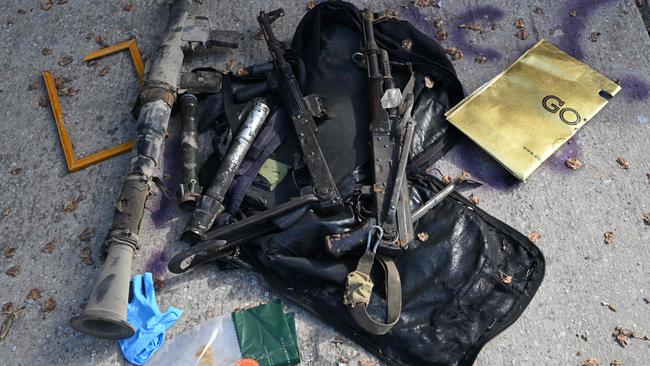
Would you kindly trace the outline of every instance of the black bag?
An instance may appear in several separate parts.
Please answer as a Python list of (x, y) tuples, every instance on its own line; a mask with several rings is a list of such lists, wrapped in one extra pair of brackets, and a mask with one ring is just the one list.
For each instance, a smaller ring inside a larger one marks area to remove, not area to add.
[[(408, 251), (395, 259), (401, 277), (403, 302), (401, 319), (387, 335), (379, 336), (369, 334), (358, 327), (342, 301), (347, 274), (355, 268), (362, 251), (356, 251), (336, 260), (325, 249), (325, 235), (351, 231), (358, 223), (344, 213), (333, 217), (321, 216), (315, 211), (299, 212), (275, 223), (285, 229), (242, 246), (240, 258), (262, 274), (277, 291), (300, 305), (391, 365), (471, 365), (484, 344), (515, 321), (526, 307), (540, 285), (544, 274), (544, 259), (538, 248), (525, 236), (492, 217), (458, 194), (452, 194), (416, 223), (415, 233), (427, 233), (428, 239), (410, 242)], [(362, 49), (361, 13), (353, 4), (328, 0), (308, 12), (298, 26), (292, 43), (293, 61), (304, 95), (314, 93), (320, 96), (331, 118), (318, 126), (318, 140), (343, 198), (350, 203), (355, 189), (370, 183), (367, 83), (367, 72), (352, 61), (352, 55)], [(393, 74), (401, 88), (412, 77), (408, 67), (400, 68), (400, 64), (411, 65), (415, 73), (415, 104), (413, 116), (417, 124), (410, 162), (411, 207), (416, 208), (442, 188), (441, 181), (421, 173), (448, 149), (457, 137), (457, 132), (445, 121), (444, 112), (463, 98), (463, 90), (451, 64), (440, 46), (408, 23), (389, 17), (375, 22), (374, 28), (379, 47), (386, 49), (394, 65)], [(301, 150), (294, 133), (290, 131), (272, 157), (295, 167), (292, 173), (264, 199), (255, 200), (272, 206), (296, 194), (307, 185), (294, 161)], [(375, 286), (369, 311), (381, 319), (385, 305), (381, 276), (374, 277)], [(275, 124), (292, 129), (285, 115)]]

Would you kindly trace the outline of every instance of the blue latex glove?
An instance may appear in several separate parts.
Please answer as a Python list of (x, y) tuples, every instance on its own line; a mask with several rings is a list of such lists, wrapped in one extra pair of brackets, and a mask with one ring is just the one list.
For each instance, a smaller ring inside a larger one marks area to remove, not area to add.
[(161, 313), (156, 303), (153, 278), (151, 273), (148, 272), (142, 275), (135, 275), (133, 278), (133, 299), (127, 308), (127, 321), (137, 330), (132, 337), (120, 340), (119, 344), (124, 357), (130, 362), (137, 365), (143, 365), (153, 354), (158, 349), (162, 346), (164, 341), (165, 331), (169, 328), (178, 320), (182, 313), (180, 309), (170, 306), (165, 313)]

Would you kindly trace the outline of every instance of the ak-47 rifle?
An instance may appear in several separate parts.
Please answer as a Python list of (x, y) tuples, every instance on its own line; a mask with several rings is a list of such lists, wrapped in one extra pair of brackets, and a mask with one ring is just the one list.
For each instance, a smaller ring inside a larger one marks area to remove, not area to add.
[(270, 25), (284, 14), (284, 10), (280, 8), (268, 13), (262, 11), (257, 18), (272, 57), (274, 66), (273, 72), (267, 75), (270, 84), (274, 86), (281, 98), (282, 104), (292, 121), (302, 150), (303, 156), (313, 182), (314, 193), (319, 199), (321, 212), (338, 212), (343, 206), (343, 202), (318, 142), (316, 135), (317, 130), (315, 118), (325, 117), (325, 112), (321, 105), (319, 98), (315, 95), (303, 96), (290, 64), (285, 59), (286, 48), (275, 36)]

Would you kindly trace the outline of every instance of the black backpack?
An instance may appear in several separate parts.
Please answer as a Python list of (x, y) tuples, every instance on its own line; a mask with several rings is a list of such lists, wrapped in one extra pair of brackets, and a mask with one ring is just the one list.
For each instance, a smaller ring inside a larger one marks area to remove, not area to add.
[[(373, 335), (358, 326), (343, 301), (347, 275), (355, 269), (363, 250), (355, 250), (337, 259), (326, 249), (325, 236), (350, 232), (360, 223), (344, 213), (326, 217), (315, 210), (301, 210), (274, 221), (275, 230), (270, 234), (242, 244), (228, 262), (249, 266), (263, 275), (275, 290), (335, 328), (390, 365), (471, 365), (483, 345), (515, 321), (525, 309), (542, 282), (545, 264), (542, 253), (528, 238), (488, 214), (455, 192), (416, 222), (415, 233), (421, 234), (395, 262), (401, 278), (402, 303), (400, 320), (386, 335)], [(342, 197), (351, 204), (358, 188), (370, 183), (367, 78), (366, 71), (351, 59), (362, 47), (362, 19), (360, 11), (352, 4), (340, 1), (326, 1), (309, 11), (297, 27), (291, 46), (291, 61), (305, 95), (314, 93), (319, 95), (330, 118), (318, 125), (318, 139)], [(445, 184), (423, 172), (457, 140), (458, 132), (444, 119), (444, 112), (464, 98), (463, 89), (443, 49), (435, 42), (409, 24), (387, 15), (374, 23), (375, 36), (380, 47), (386, 49), (393, 64), (393, 75), (401, 89), (410, 80), (413, 69), (415, 105), (412, 114), (417, 123), (409, 164), (409, 183), (412, 207), (416, 208), (441, 189)], [(240, 169), (227, 199), (228, 214), (218, 222), (224, 223), (272, 208), (309, 189), (309, 177), (300, 161), (300, 148), (291, 123), (277, 104), (273, 113)], [(261, 81), (259, 77), (239, 77), (231, 74), (225, 78), (223, 95), (217, 104), (225, 110), (222, 128), (236, 129), (237, 91)], [(256, 173), (268, 156), (291, 167), (291, 172), (273, 189)], [(368, 312), (381, 320), (387, 303), (380, 270), (373, 271), (374, 290)], [(216, 153), (202, 171), (203, 187), (207, 185), (227, 141), (221, 138), (215, 145)], [(207, 114), (211, 121), (215, 111)]]

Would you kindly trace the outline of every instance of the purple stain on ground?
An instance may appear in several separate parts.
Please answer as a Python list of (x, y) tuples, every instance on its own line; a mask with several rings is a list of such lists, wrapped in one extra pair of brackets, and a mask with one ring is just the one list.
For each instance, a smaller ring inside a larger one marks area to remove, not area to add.
[(169, 221), (179, 214), (179, 207), (176, 199), (180, 182), (180, 175), (182, 163), (182, 159), (180, 142), (181, 140), (180, 131), (177, 131), (169, 137), (165, 144), (163, 156), (164, 162), (163, 175), (164, 173), (163, 182), (169, 191), (171, 198), (159, 191), (153, 198), (151, 204), (147, 206), (152, 212), (151, 219), (156, 228), (161, 228), (166, 226)]
[(571, 139), (567, 140), (567, 142), (558, 149), (547, 161), (545, 165), (558, 172), (567, 173), (571, 172), (571, 170), (565, 166), (565, 161), (571, 158), (575, 158), (582, 161), (583, 157), (582, 149), (580, 145), (578, 135), (574, 135)]
[(166, 273), (168, 263), (170, 259), (168, 254), (163, 250), (159, 250), (161, 251), (156, 251), (150, 256), (145, 265), (145, 272), (151, 272), (154, 278), (159, 278)]
[(631, 75), (626, 75), (621, 78), (618, 81), (622, 88), (621, 93), (624, 98), (629, 101), (644, 101), (650, 98), (650, 84), (647, 82), (635, 76)]
[(494, 159), (473, 142), (465, 137), (461, 137), (459, 141), (456, 145), (445, 157), (463, 170), (467, 172), (474, 178), (482, 182), (487, 186), (501, 190), (509, 190), (515, 188), (520, 182), (513, 176)]
[[(589, 35), (585, 32), (587, 20), (594, 15), (601, 5), (614, 5), (618, 3), (618, 0), (602, 0), (598, 1), (590, 0), (577, 0), (565, 4), (561, 11), (561, 16), (560, 20), (562, 27), (563, 34), (557, 43), (558, 47), (574, 57), (580, 60), (584, 59), (583, 43), (589, 40)], [(576, 13), (576, 16), (569, 15), (574, 9)]]
[(458, 26), (465, 24), (480, 24), (483, 29), (489, 30), (493, 23), (500, 21), (504, 18), (505, 14), (503, 10), (493, 5), (487, 5), (469, 9), (458, 15), (448, 31), (453, 45), (466, 53), (474, 52), (474, 56), (482, 55), (489, 59), (497, 60), (501, 58), (501, 53), (497, 50), (491, 48), (481, 47), (471, 43), (467, 40), (466, 36), (469, 32), (474, 33), (474, 31), (469, 31), (465, 29), (459, 29)]

